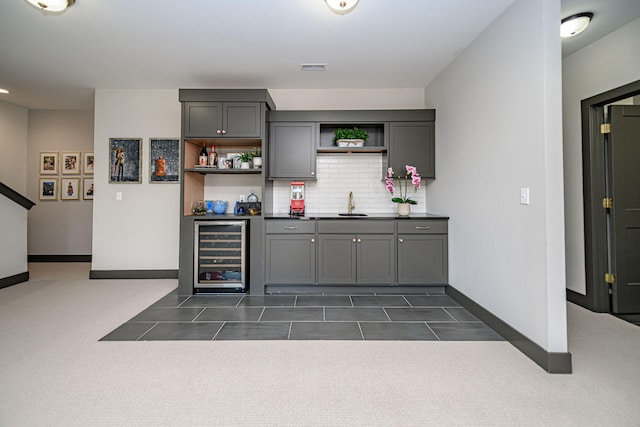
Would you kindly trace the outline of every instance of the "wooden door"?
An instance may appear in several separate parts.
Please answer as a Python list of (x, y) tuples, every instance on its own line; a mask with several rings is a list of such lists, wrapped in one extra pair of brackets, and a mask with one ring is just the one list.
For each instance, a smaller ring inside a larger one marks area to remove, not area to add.
[(611, 267), (616, 277), (615, 282), (612, 286), (612, 312), (617, 313), (640, 313), (640, 105), (615, 105), (609, 107), (609, 114), (611, 129), (609, 136), (609, 181), (610, 196), (613, 200), (613, 206), (609, 211)]

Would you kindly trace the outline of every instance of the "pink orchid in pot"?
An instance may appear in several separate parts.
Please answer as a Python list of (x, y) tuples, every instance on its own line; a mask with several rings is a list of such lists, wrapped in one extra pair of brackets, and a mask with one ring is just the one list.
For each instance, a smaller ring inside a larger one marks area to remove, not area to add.
[[(398, 204), (398, 216), (408, 216), (410, 213), (410, 205), (415, 205), (418, 203), (408, 195), (409, 183), (410, 181), (415, 193), (421, 186), (421, 178), (415, 166), (406, 165), (406, 172), (404, 176), (396, 176), (399, 181), (398, 187), (399, 189), (399, 197), (393, 197), (391, 201)], [(386, 188), (393, 196), (396, 192), (394, 184), (394, 170), (389, 166), (385, 180)]]

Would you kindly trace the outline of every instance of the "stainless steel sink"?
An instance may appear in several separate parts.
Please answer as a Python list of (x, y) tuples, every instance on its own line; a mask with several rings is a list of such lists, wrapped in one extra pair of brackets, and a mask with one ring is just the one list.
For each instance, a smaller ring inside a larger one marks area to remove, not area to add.
[(341, 216), (352, 217), (364, 217), (368, 216), (367, 214), (359, 213), (340, 213), (337, 215)]

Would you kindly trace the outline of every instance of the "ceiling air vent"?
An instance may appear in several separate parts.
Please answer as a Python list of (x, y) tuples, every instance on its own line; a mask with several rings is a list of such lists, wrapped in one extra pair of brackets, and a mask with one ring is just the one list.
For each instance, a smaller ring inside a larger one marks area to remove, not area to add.
[(325, 71), (326, 69), (326, 64), (320, 63), (317, 63), (313, 64), (301, 64), (301, 70), (304, 71)]

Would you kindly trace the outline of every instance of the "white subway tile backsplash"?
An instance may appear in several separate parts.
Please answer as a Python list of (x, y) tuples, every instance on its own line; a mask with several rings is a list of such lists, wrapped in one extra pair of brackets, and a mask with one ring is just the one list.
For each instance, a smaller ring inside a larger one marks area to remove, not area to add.
[[(307, 212), (333, 214), (347, 211), (348, 198), (349, 192), (353, 192), (356, 207), (353, 212), (370, 214), (381, 213), (395, 213), (398, 205), (390, 201), (392, 197), (386, 189), (383, 179), (383, 162), (385, 158), (379, 154), (364, 153), (347, 155), (322, 153), (318, 155), (316, 175), (318, 181), (305, 181), (305, 205)], [(276, 181), (273, 186), (274, 206), (274, 213), (288, 213), (290, 204), (290, 183), (286, 181)], [(413, 212), (425, 212), (426, 188), (424, 186), (415, 193), (410, 189), (410, 195), (419, 205), (411, 207)]]

